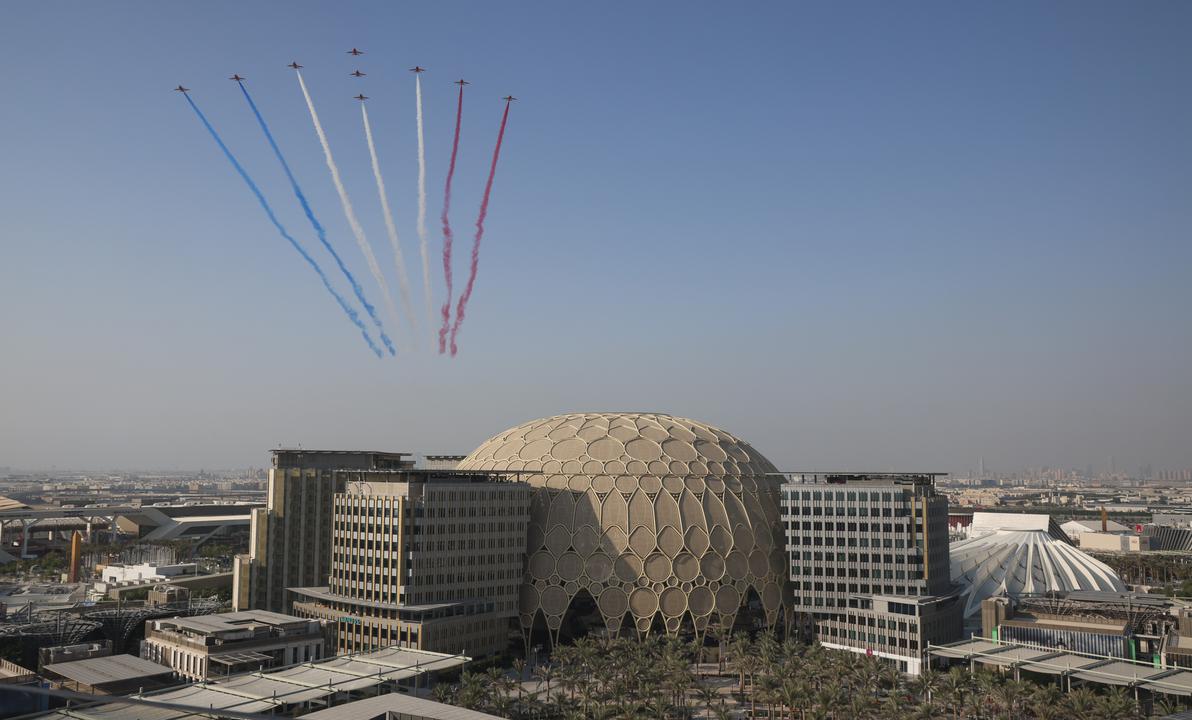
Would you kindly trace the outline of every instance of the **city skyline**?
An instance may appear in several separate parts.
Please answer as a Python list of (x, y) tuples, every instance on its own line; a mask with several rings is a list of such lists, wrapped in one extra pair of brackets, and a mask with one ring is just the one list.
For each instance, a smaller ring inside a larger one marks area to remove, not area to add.
[[(739, 11), (712, 4), (476, 7), (368, 3), (238, 7), (233, 18), (201, 6), (70, 6), (16, 3), (0, 29), (0, 58), (19, 70), (3, 80), (12, 108), (0, 117), (9, 172), (0, 175), (4, 372), (0, 378), (0, 467), (259, 467), (277, 444), (467, 453), (500, 428), (559, 413), (631, 408), (694, 417), (742, 433), (781, 468), (972, 469), (981, 455), (989, 468), (1101, 465), (1112, 454), (1119, 469), (1192, 467), (1192, 327), (1183, 315), (1192, 304), (1192, 203), (1192, 99), (1183, 91), (1192, 51), (1184, 36), (1192, 6), (1168, 1), (1137, 7), (1105, 2), (966, 6), (937, 2), (918, 7), (761, 4)], [(456, 78), (469, 79), (455, 199), (458, 257), (465, 257), (506, 94), (517, 96), (491, 209), (479, 277), (457, 359), (413, 350), (379, 363), (296, 255), (286, 248), (173, 87), (183, 82), (305, 247), (321, 250), (230, 74), (241, 73), (337, 248), (376, 303), (380, 294), (354, 244), (289, 63), (298, 60), (382, 268), (392, 267), (355, 99), (364, 91), (407, 260), (416, 258), (416, 124), (411, 66), (422, 66), (429, 188), (442, 187), (450, 150)]]

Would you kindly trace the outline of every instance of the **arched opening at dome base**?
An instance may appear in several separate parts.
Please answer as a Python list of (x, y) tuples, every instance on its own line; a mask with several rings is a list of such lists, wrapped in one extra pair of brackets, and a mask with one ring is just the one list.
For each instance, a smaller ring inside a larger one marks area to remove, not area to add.
[(594, 597), (585, 589), (580, 589), (569, 604), (563, 616), (561, 625), (557, 636), (560, 643), (569, 644), (580, 638), (590, 635), (601, 637), (607, 636), (608, 632), (607, 626)]

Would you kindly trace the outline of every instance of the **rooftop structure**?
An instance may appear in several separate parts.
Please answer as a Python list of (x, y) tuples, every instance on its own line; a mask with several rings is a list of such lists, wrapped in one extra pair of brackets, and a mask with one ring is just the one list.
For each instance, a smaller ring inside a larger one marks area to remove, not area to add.
[(117, 701), (89, 706), (74, 706), (37, 716), (36, 720), (182, 720), (217, 717), (223, 712), (274, 714), (280, 716), (298, 716), (358, 697), (360, 693), (388, 694), (397, 691), (426, 673), (457, 668), (468, 662), (471, 658), (408, 649), (390, 648), (369, 653), (347, 655), (304, 663), (268, 672), (254, 672), (219, 681), (194, 684), (168, 690), (135, 694), (130, 697), (158, 703), (169, 707), (153, 707)]
[(394, 718), (405, 720), (501, 720), (497, 716), (399, 693), (390, 694), (359, 700), (303, 716), (303, 720), (372, 720)]
[(175, 683), (173, 670), (167, 666), (131, 655), (111, 655), (81, 660), (48, 664), (42, 670), (43, 675), (60, 687), (74, 691), (95, 694), (120, 695), (167, 686)]

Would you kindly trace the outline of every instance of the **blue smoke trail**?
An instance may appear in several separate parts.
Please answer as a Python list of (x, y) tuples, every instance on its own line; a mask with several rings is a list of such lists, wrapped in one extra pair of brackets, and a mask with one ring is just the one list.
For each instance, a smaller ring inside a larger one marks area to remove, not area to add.
[(244, 85), (240, 82), (240, 87), (275, 155), (279, 161), (306, 216), (322, 244), (334, 259), (344, 276), (350, 284), (356, 297), (363, 306), (377, 328), (381, 339), (392, 356), (396, 351), (390, 339), (385, 333), (374, 307), (366, 300), (362, 288), (329, 242), (324, 228), (315, 216), (306, 198), (265, 121)]
[(354, 309), (349, 306), (345, 300), (331, 285), (326, 276), (317, 263), (286, 230), (279, 221), (260, 190), (228, 148), (205, 116), (187, 93), (183, 93), (187, 101), (226, 157), (249, 187), (277, 230), (302, 256), (320, 277), (325, 287), (332, 295), (350, 319), (361, 331), (364, 338), (374, 353), (379, 357), (383, 356), (381, 349), (375, 344)]

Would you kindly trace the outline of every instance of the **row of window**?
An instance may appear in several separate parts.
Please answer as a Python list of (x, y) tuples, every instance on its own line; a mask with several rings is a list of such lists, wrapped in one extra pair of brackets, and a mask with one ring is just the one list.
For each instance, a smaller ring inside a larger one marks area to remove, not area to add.
[(805, 561), (814, 561), (818, 563), (824, 561), (830, 561), (855, 563), (916, 564), (922, 559), (915, 555), (867, 553), (847, 553), (839, 552), (835, 553), (804, 550), (800, 553), (792, 552), (791, 557), (792, 561), (796, 561), (801, 557)]
[(818, 501), (834, 501), (841, 502), (847, 501), (878, 502), (908, 501), (911, 497), (911, 492), (907, 490), (889, 491), (844, 490), (826, 491), (817, 490), (813, 491), (784, 489), (783, 494), (787, 500)]
[[(910, 596), (929, 595), (925, 588), (913, 585), (873, 584), (868, 583), (818, 582), (805, 581), (801, 583), (793, 583), (794, 592), (811, 593), (825, 593), (876, 594)], [(796, 595), (794, 599), (795, 604), (801, 606), (816, 606), (824, 603), (826, 599), (809, 594), (804, 597)], [(837, 606), (845, 606), (837, 602)]]
[(784, 516), (789, 517), (797, 515), (801, 516), (860, 517), (907, 517), (911, 514), (908, 507), (898, 507), (894, 508), (886, 507), (855, 506), (841, 507), (802, 506), (797, 507), (784, 507)]
[[(875, 579), (892, 579), (905, 580), (909, 577), (907, 571), (902, 569), (894, 570), (890, 569), (852, 568), (840, 568), (817, 566), (793, 566), (791, 570), (791, 579), (796, 580), (800, 576), (829, 577)], [(910, 579), (921, 579), (923, 571), (910, 571)]]
[[(901, 537), (896, 538), (842, 537), (828, 535), (830, 536), (788, 536), (791, 545), (798, 543), (804, 546), (829, 547), (868, 547), (903, 548), (907, 546), (906, 539)], [(915, 545), (921, 547), (921, 539), (917, 539)]]
[(852, 629), (846, 630), (830, 625), (820, 629), (821, 633), (837, 641), (841, 641), (847, 638), (852, 644), (863, 643), (868, 643), (867, 647), (873, 648), (880, 646), (903, 649), (911, 651), (918, 651), (919, 641), (915, 638), (911, 638), (888, 636), (879, 633), (863, 632)]

